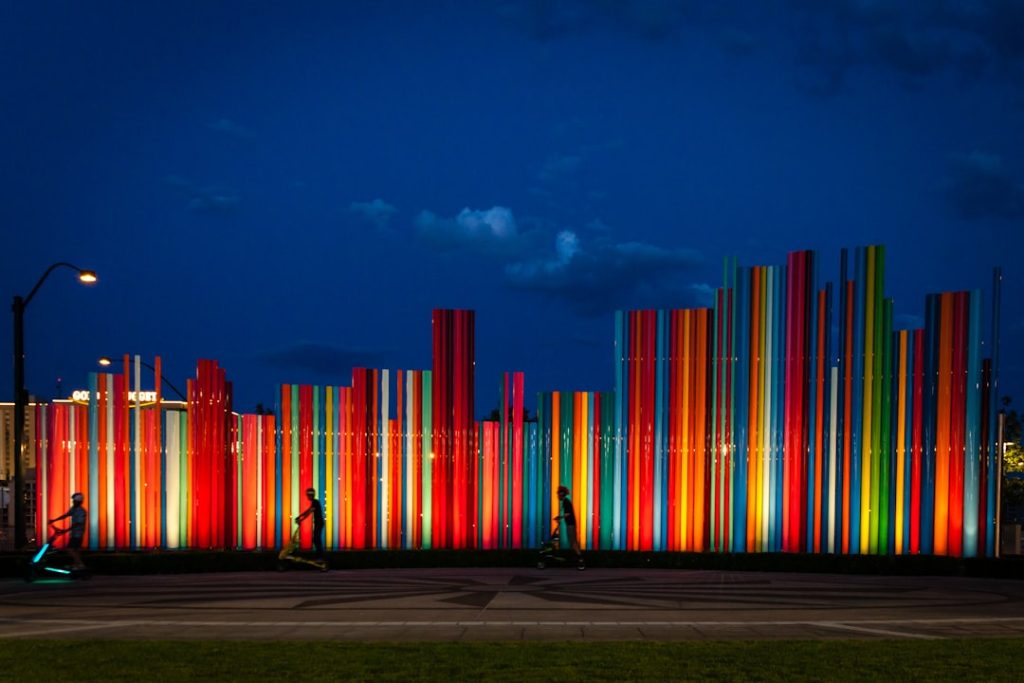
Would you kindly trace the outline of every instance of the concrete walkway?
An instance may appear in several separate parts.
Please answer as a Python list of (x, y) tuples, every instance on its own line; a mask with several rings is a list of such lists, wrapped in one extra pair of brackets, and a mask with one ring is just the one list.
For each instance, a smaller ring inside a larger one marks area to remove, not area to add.
[(593, 569), (588, 571), (509, 569), (428, 569), (148, 576), (96, 577), (89, 581), (24, 583), (10, 579), (0, 583), (0, 638), (23, 637), (167, 639), (318, 639), (410, 641), (447, 640), (630, 640), (1014, 637), (1024, 636), (1024, 582), (944, 577), (891, 577), (658, 570)]

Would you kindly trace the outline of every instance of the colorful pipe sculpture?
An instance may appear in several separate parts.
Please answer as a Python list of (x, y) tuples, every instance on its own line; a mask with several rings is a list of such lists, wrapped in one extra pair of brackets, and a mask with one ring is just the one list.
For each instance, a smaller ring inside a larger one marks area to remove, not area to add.
[[(474, 420), (474, 312), (434, 310), (431, 370), (354, 369), (349, 386), (280, 385), (275, 415), (242, 415), (232, 412), (230, 383), (215, 361), (200, 361), (185, 404), (141, 403), (141, 360), (125, 357), (120, 374), (92, 373), (88, 405), (60, 401), (35, 406), (39, 522), (62, 513), (73, 490), (86, 492), (90, 518), (86, 540), (90, 548), (275, 548), (284, 542), (311, 486), (325, 504), (327, 546), (336, 549), (505, 548), (537, 547), (548, 534), (560, 484), (571, 488), (583, 548), (643, 551), (777, 552), (991, 556), (995, 551), (997, 465), (992, 420), (995, 367), (981, 356), (981, 292), (934, 293), (926, 298), (924, 329), (893, 330), (893, 302), (884, 295), (885, 248), (876, 246), (841, 252), (839, 283), (818, 285), (818, 256), (810, 251), (790, 253), (785, 266), (741, 267), (729, 260), (711, 308), (617, 312), (615, 319), (614, 392), (546, 392), (536, 395), (536, 420), (527, 420), (524, 373), (503, 374), (496, 420)], [(156, 358), (154, 386), (160, 387), (160, 358)]]

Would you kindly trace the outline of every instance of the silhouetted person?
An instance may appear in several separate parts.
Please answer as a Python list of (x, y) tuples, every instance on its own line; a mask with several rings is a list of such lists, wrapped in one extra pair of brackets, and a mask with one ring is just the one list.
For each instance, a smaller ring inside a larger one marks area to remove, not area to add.
[(315, 489), (311, 488), (306, 490), (306, 496), (310, 503), (309, 507), (295, 520), (298, 525), (307, 517), (312, 515), (313, 521), (313, 542), (317, 559), (323, 559), (324, 514), (321, 503), (317, 500)]
[(75, 492), (72, 496), (72, 505), (66, 513), (48, 521), (52, 524), (69, 517), (71, 522), (66, 550), (72, 558), (76, 569), (85, 569), (79, 552), (83, 541), (87, 518), (87, 510), (83, 507), (84, 497), (81, 492)]
[(566, 536), (572, 549), (576, 555), (579, 568), (583, 569), (583, 561), (581, 549), (578, 536), (577, 523), (574, 507), (569, 495), (570, 492), (567, 486), (560, 486), (557, 491), (561, 509), (561, 514), (555, 517), (556, 520), (561, 519), (564, 525)]

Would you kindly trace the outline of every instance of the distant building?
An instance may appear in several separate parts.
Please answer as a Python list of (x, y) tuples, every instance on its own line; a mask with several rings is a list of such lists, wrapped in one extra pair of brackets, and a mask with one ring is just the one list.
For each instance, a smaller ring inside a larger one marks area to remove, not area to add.
[[(13, 534), (14, 458), (14, 404), (10, 402), (0, 403), (0, 549), (6, 548), (10, 544)], [(24, 488), (27, 501), (33, 501), (35, 497), (35, 448), (26, 448), (22, 451), (26, 454), (23, 462)], [(31, 435), (35, 433), (35, 410), (26, 410), (24, 444), (28, 443)], [(25, 524), (31, 538), (35, 523), (35, 504), (25, 505), (26, 518)]]
[[(14, 470), (13, 454), (14, 450), (14, 404), (10, 402), (0, 403), (0, 482), (7, 482), (13, 478)], [(35, 433), (35, 410), (28, 409), (26, 414), (23, 444), (27, 443), (30, 435)], [(23, 463), (26, 469), (35, 469), (35, 449), (24, 448), (26, 459)]]

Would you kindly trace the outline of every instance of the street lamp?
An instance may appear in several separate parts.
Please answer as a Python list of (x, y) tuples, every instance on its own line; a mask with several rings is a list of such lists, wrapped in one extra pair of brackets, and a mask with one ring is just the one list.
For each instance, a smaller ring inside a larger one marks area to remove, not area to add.
[(54, 270), (63, 267), (76, 271), (80, 282), (90, 285), (98, 281), (95, 271), (80, 268), (67, 262), (57, 262), (48, 267), (25, 298), (15, 294), (12, 301), (14, 344), (14, 473), (15, 486), (14, 505), (15, 547), (20, 550), (28, 543), (24, 524), (24, 495), (22, 459), (24, 420), (28, 401), (24, 383), (24, 311), (42, 285)]
[[(161, 373), (161, 380), (179, 397), (181, 401), (187, 401), (187, 399), (183, 393), (176, 387)], [(106, 367), (111, 366), (113, 362), (111, 358), (107, 356), (101, 356), (97, 361), (100, 366)], [(155, 367), (147, 362), (140, 359), (139, 361), (141, 365), (155, 373), (156, 371)]]

